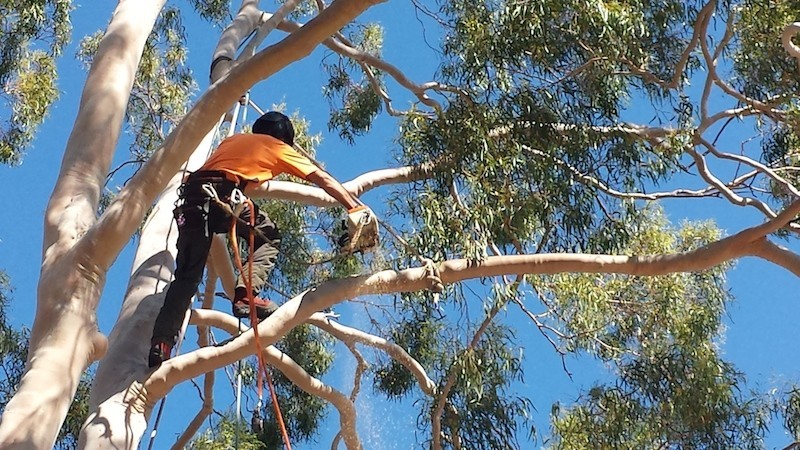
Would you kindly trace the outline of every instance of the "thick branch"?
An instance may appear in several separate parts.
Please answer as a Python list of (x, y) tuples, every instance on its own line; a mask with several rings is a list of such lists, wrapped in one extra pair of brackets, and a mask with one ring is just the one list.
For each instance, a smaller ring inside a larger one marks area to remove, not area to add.
[(792, 39), (796, 35), (800, 33), (800, 22), (794, 22), (786, 27), (783, 32), (781, 38), (782, 44), (784, 48), (792, 57), (796, 58), (800, 63), (800, 47), (793, 43)]
[[(326, 207), (340, 204), (318, 187), (285, 181), (268, 181), (252, 192), (251, 196), (255, 198), (269, 198), (292, 201), (315, 206)], [(355, 196), (360, 196), (365, 192), (385, 185), (396, 184), (422, 179), (430, 176), (432, 172), (432, 164), (422, 166), (408, 166), (392, 169), (377, 170), (363, 174), (350, 181), (343, 183), (344, 187)]]
[[(588, 254), (547, 254), (489, 257), (482, 261), (460, 259), (443, 262), (439, 266), (442, 283), (453, 283), (469, 279), (507, 274), (551, 274), (567, 272), (578, 273), (615, 273), (644, 276), (706, 270), (723, 262), (750, 255), (755, 255), (758, 240), (784, 226), (800, 212), (800, 201), (794, 203), (770, 222), (744, 230), (734, 235), (692, 251), (669, 255), (619, 256)], [(328, 281), (289, 300), (259, 326), (260, 341), (265, 345), (272, 345), (294, 327), (308, 320), (312, 314), (330, 307), (342, 301), (364, 295), (417, 291), (430, 288), (431, 284), (424, 266), (400, 271), (388, 270), (368, 275)], [(145, 384), (151, 402), (161, 397), (177, 383), (199, 375), (212, 368), (230, 364), (252, 353), (253, 333), (248, 331), (220, 348), (206, 348), (171, 359), (150, 375)]]
[[(205, 420), (212, 412), (214, 403), (213, 390), (215, 379), (215, 371), (210, 371), (204, 375), (202, 399), (202, 406), (198, 412), (176, 441), (171, 448), (174, 450), (184, 449), (185, 447), (200, 428)], [(213, 307), (214, 295), (214, 290), (217, 280), (217, 273), (210, 265), (205, 286), (202, 304), (202, 309), (210, 309)], [(202, 324), (198, 324), (198, 346), (201, 348), (209, 345), (209, 341), (208, 337), (209, 329), (208, 325)]]
[(771, 262), (786, 269), (800, 278), (800, 255), (797, 254), (783, 247), (773, 243), (767, 239), (759, 240), (759, 244), (756, 249), (756, 256)]
[[(301, 2), (298, 0), (288, 0), (281, 5), (278, 10), (262, 23), (258, 28), (256, 34), (247, 45), (239, 58), (246, 59), (255, 54), (255, 50), (263, 41), (270, 32), (276, 28), (278, 24), (284, 20), (296, 7)], [(266, 14), (262, 14), (262, 18), (267, 15)]]
[(260, 20), (262, 15), (258, 7), (259, 0), (243, 0), (239, 10), (233, 20), (224, 30), (212, 55), (212, 64), (210, 72), (210, 78), (212, 83), (216, 82), (229, 72), (232, 60), (235, 58), (236, 52), (240, 45), (255, 28)]

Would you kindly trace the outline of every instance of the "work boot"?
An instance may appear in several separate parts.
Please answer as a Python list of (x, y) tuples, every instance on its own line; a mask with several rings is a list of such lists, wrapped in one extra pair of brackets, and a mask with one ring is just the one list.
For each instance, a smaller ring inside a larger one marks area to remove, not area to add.
[(148, 363), (150, 368), (156, 367), (171, 357), (172, 345), (160, 339), (153, 339), (151, 342), (151, 346), (148, 359)]
[[(249, 318), (250, 314), (250, 299), (246, 297), (246, 288), (237, 287), (235, 291), (235, 295), (232, 306), (233, 315), (238, 318)], [(278, 306), (273, 302), (267, 299), (262, 299), (254, 294), (253, 295), (253, 300), (256, 310), (256, 314), (259, 320), (264, 320), (278, 309)]]

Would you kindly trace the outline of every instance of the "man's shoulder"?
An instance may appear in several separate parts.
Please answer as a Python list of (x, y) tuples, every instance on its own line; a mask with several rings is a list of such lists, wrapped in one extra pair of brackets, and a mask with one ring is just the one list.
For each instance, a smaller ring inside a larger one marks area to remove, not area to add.
[(260, 145), (271, 148), (279, 149), (287, 145), (278, 139), (269, 135), (252, 133), (239, 133), (231, 136), (232, 137), (227, 138), (222, 142), (229, 141), (232, 143), (245, 143), (253, 145)]

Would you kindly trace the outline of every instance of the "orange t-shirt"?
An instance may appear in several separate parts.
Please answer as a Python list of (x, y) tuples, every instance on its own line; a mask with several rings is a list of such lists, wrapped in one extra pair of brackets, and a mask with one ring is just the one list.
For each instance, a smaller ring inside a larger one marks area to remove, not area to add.
[(303, 179), (319, 169), (311, 161), (280, 140), (271, 136), (262, 134), (236, 134), (222, 141), (214, 153), (199, 170), (214, 170), (223, 171), (238, 177), (241, 182), (245, 181), (260, 184), (282, 173), (287, 173)]

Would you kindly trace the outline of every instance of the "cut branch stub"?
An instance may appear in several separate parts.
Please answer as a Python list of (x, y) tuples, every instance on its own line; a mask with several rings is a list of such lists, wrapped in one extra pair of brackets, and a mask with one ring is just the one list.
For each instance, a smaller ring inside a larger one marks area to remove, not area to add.
[(784, 30), (781, 38), (783, 46), (790, 55), (798, 60), (799, 65), (800, 63), (800, 47), (795, 44), (792, 40), (794, 36), (800, 33), (800, 22), (795, 22), (788, 25)]

